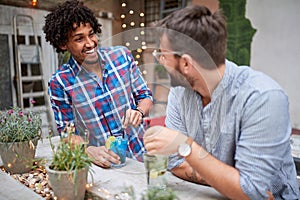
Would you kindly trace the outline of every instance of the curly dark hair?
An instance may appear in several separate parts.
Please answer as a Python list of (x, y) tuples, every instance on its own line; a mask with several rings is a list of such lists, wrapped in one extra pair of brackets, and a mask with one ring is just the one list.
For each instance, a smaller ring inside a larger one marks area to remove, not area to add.
[(45, 24), (43, 30), (45, 34), (45, 38), (47, 42), (49, 41), (51, 45), (55, 48), (57, 53), (64, 52), (59, 46), (63, 46), (67, 43), (68, 37), (68, 33), (75, 30), (73, 26), (75, 22), (79, 27), (81, 23), (85, 24), (89, 22), (95, 33), (101, 33), (101, 24), (97, 20), (92, 10), (85, 6), (83, 3), (76, 0), (70, 0), (72, 1), (67, 1), (59, 5), (53, 9), (51, 11), (45, 18)]

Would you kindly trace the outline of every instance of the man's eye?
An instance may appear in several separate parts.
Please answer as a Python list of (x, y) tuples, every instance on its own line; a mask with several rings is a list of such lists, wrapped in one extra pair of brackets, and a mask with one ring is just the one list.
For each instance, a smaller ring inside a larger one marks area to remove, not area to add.
[(81, 36), (80, 38), (76, 38), (75, 41), (81, 41), (82, 40)]

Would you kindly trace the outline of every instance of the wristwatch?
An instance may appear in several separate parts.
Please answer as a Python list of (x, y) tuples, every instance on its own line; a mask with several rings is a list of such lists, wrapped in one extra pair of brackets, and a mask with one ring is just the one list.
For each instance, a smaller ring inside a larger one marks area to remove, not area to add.
[(178, 152), (179, 156), (184, 157), (186, 157), (190, 155), (191, 153), (191, 146), (193, 142), (193, 139), (189, 137), (188, 137), (186, 141), (185, 142), (185, 143), (180, 144), (178, 148)]
[(145, 115), (144, 110), (143, 112), (140, 108), (136, 107), (138, 108), (133, 109), (141, 113), (142, 114), (142, 118), (144, 118)]

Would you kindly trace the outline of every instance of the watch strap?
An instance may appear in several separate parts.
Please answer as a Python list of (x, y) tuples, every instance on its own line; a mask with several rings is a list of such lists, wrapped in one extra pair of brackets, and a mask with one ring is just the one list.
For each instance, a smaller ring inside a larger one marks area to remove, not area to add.
[(193, 140), (191, 137), (187, 137), (187, 139), (185, 143), (189, 145), (190, 146), (192, 146)]

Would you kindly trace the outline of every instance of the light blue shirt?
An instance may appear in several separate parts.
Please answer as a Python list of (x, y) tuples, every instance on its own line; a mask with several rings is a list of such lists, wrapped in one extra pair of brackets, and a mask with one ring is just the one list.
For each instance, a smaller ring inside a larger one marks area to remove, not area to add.
[[(191, 137), (212, 155), (223, 162), (236, 168), (240, 174), (240, 186), (250, 199), (265, 199), (268, 197), (266, 193), (267, 190), (271, 191), (276, 199), (300, 199), (299, 188), (296, 177), (296, 171), (291, 152), (290, 142), (291, 127), (289, 115), (289, 108), (288, 97), (280, 86), (273, 80), (264, 74), (253, 70), (249, 67), (243, 66), (238, 67), (230, 61), (226, 61), (226, 67), (224, 75), (221, 81), (213, 92), (211, 98), (211, 102), (203, 108), (200, 95), (194, 91), (181, 87), (175, 87), (170, 90), (167, 109), (166, 126), (179, 131)], [(176, 167), (184, 161), (173, 154), (170, 158), (169, 169)]]

